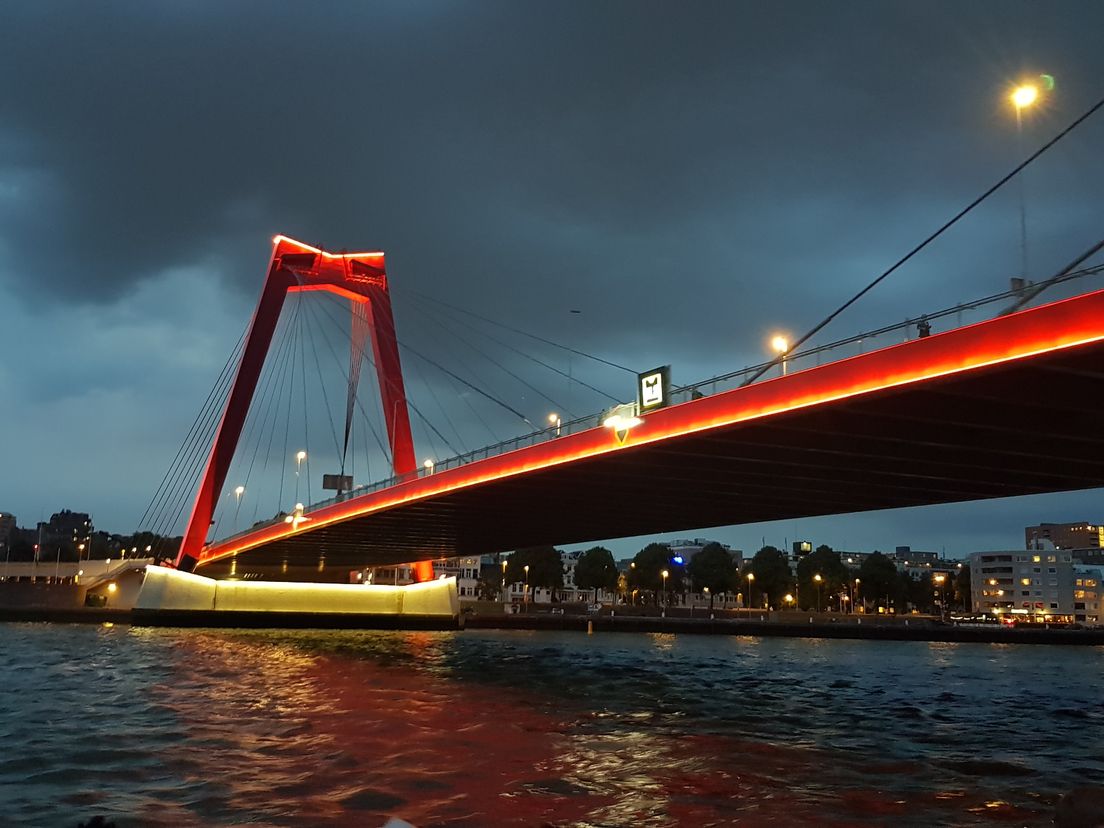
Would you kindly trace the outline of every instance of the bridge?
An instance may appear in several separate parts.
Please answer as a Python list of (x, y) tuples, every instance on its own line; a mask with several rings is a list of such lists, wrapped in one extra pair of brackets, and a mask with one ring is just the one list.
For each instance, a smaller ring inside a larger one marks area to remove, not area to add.
[[(271, 565), (353, 568), (498, 552), (545, 543), (561, 544), (706, 527), (1104, 487), (1104, 440), (1097, 402), (1104, 393), (1104, 291), (1090, 292), (818, 365), (803, 366), (796, 354), (781, 363), (781, 375), (747, 385), (741, 372), (672, 391), (653, 411), (638, 401), (425, 466), (415, 463), (382, 254), (334, 254), (277, 236), (266, 282), (210, 452), (176, 565), (214, 575), (230, 566)], [(393, 476), (219, 540), (206, 537), (283, 299), (289, 291), (326, 290), (350, 299), (360, 326), (360, 348), (370, 333), (394, 463)]]

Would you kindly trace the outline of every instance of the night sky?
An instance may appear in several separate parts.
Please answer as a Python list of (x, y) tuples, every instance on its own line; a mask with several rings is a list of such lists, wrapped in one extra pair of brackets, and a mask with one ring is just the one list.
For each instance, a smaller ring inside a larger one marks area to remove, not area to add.
[[(28, 526), (64, 507), (92, 513), (98, 529), (131, 532), (252, 311), (275, 232), (338, 249), (385, 249), (400, 340), (465, 377), (480, 376), (491, 391), (538, 423), (553, 403), (462, 354), (445, 317), (433, 317), (426, 295), (639, 370), (670, 363), (676, 384), (698, 380), (762, 360), (773, 332), (802, 333), (1015, 165), (1020, 156), (1009, 90), (1019, 80), (1053, 74), (1057, 87), (1024, 118), (1023, 155), (1040, 145), (1104, 95), (1104, 6), (1098, 2), (408, 2), (323, 3), (293, 11), (273, 3), (8, 3), (0, 18), (0, 508)], [(1022, 526), (1039, 521), (1104, 520), (1100, 491), (678, 533), (716, 538), (748, 550), (801, 537), (853, 550), (910, 546), (953, 554), (1022, 545)], [(1018, 190), (1003, 191), (822, 333), (818, 344), (1006, 289), (1021, 269)], [(1102, 236), (1104, 115), (1100, 113), (1029, 170), (1023, 184), (1028, 218), (1028, 276), (1044, 279)], [(571, 382), (483, 339), (484, 350), (578, 415), (610, 404), (574, 380), (631, 399), (632, 376), (499, 331), (496, 335), (571, 375)], [(455, 421), (438, 427), (455, 447), (475, 448), (528, 430), (501, 409), (482, 409), (431, 363), (403, 353), (411, 397), (431, 420), (444, 407)], [(415, 426), (420, 455), (449, 456), (432, 434)], [(329, 430), (314, 438), (316, 500)], [(629, 539), (611, 545), (620, 557), (642, 545)], [(378, 459), (357, 482), (385, 476)], [(379, 406), (368, 383), (364, 405)]]

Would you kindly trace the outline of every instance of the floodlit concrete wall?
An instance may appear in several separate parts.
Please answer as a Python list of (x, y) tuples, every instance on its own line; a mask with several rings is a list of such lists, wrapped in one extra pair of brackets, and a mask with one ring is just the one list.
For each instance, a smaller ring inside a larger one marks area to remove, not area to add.
[(135, 609), (214, 610), (215, 604), (216, 580), (159, 566), (147, 566), (143, 583), (137, 599), (134, 605)]
[(134, 608), (150, 610), (206, 610), (246, 612), (343, 613), (390, 615), (421, 615), (456, 616), (460, 610), (455, 578), (451, 578), (407, 586), (250, 581), (220, 581), (163, 567), (147, 567), (145, 582)]

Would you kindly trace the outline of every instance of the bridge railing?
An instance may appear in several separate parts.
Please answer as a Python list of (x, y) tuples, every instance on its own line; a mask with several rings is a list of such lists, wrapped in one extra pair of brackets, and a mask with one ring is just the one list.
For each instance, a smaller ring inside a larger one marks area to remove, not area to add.
[[(1044, 303), (1104, 288), (1104, 265), (1074, 271), (1038, 285), (1028, 284), (1000, 293), (901, 321), (884, 327), (790, 354), (775, 366), (772, 361), (749, 366), (727, 374), (671, 389), (671, 402), (677, 404), (735, 389), (749, 383), (749, 379), (762, 369), (770, 367), (764, 378), (773, 377), (841, 360), (924, 336), (961, 327), (998, 316), (1021, 303), (1028, 304), (1037, 297)], [(333, 504), (413, 480), (565, 436), (599, 427), (608, 412), (600, 412), (555, 425), (436, 462), (407, 475), (395, 476), (356, 487), (349, 491), (311, 505), (303, 511), (309, 513)], [(283, 515), (256, 525), (223, 540), (250, 534), (260, 528), (283, 522)]]
[(684, 402), (743, 386), (762, 369), (769, 369), (764, 379), (845, 359), (929, 335), (966, 326), (998, 316), (1026, 299), (1025, 305), (1037, 296), (1044, 303), (1089, 292), (1104, 287), (1104, 265), (1075, 271), (1047, 281), (1044, 292), (1039, 290), (1040, 285), (1029, 284), (996, 294), (904, 320), (881, 328), (787, 355), (781, 360), (771, 360), (724, 375), (672, 389), (671, 402)]

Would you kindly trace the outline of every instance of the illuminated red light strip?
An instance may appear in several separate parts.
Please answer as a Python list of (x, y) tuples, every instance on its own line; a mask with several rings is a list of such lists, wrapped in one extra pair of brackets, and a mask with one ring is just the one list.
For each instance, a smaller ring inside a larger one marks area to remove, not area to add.
[(206, 563), (300, 533), (489, 482), (636, 447), (870, 393), (983, 368), (1104, 340), (1104, 290), (875, 351), (645, 414), (643, 424), (631, 430), (622, 445), (610, 429), (599, 428), (560, 437), (460, 467), (449, 469), (311, 512), (309, 525), (296, 531), (279, 524), (261, 529), (257, 533), (205, 548), (201, 560)]
[(332, 253), (283, 235), (278, 235), (273, 238), (273, 244), (278, 246), (282, 243), (290, 244), (306, 251), (315, 253), (329, 259), (354, 258), (382, 258), (385, 254), (380, 251), (374, 251), (350, 253)]

